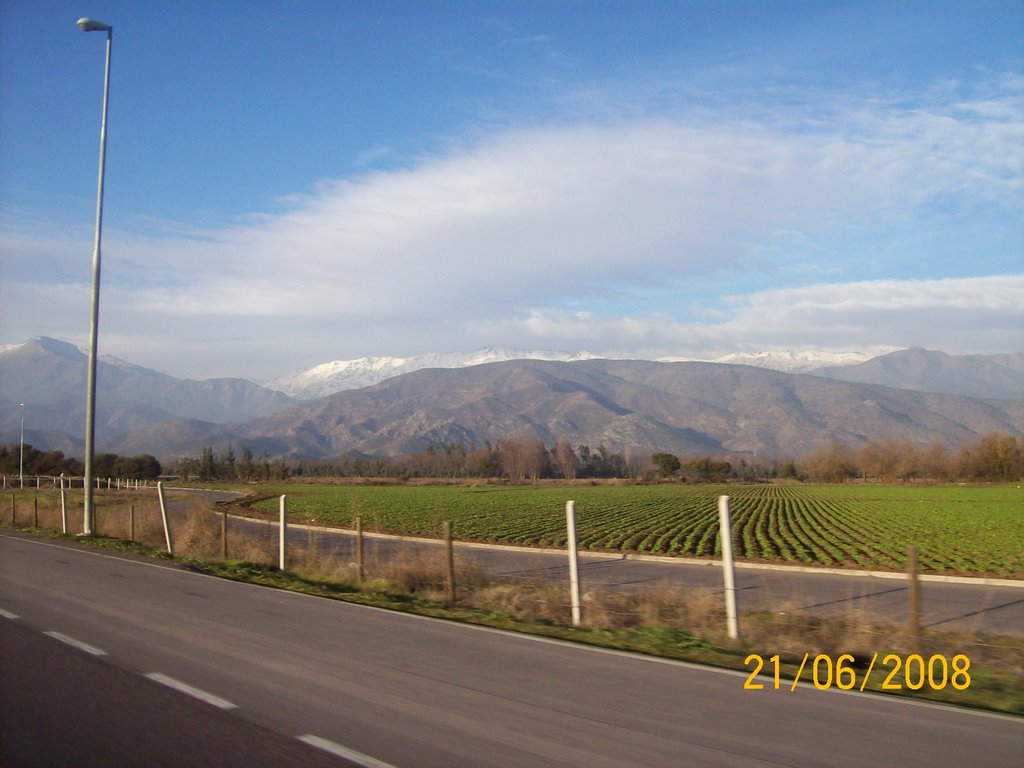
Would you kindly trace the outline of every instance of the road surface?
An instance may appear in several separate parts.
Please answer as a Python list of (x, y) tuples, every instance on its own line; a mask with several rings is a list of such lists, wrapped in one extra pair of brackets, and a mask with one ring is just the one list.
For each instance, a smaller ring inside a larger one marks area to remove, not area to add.
[[(16, 623), (19, 632), (53, 633), (79, 644), (74, 650), (126, 673), (165, 683), (175, 681), (215, 717), (229, 716), (329, 754), (343, 754), (363, 766), (410, 768), (493, 766), (645, 766), (902, 766), (969, 765), (973, 767), (1017, 765), (1024, 748), (1024, 720), (871, 695), (811, 689), (744, 691), (746, 675), (536, 639), (214, 579), (165, 564), (79, 549), (62, 543), (2, 531), (0, 539), (0, 621)], [(167, 708), (168, 723), (183, 754), (200, 755), (204, 744)], [(32, 672), (38, 690), (56, 696), (63, 681), (42, 666)], [(4, 631), (3, 664), (18, 664)], [(19, 706), (5, 695), (4, 707)], [(118, 728), (114, 715), (105, 727)]]

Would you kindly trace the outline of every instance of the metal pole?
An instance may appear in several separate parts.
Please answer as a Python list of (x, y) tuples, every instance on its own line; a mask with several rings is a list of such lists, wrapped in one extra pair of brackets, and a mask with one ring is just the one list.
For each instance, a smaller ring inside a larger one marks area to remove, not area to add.
[[(83, 525), (83, 535), (94, 535), (93, 474), (93, 464), (95, 451), (96, 389), (97, 351), (99, 310), (99, 296), (101, 265), (101, 240), (107, 130), (107, 123), (112, 36), (112, 27), (106, 26), (107, 35), (102, 116), (101, 123), (95, 235), (92, 272), (92, 288), (89, 355), (88, 359), (85, 452), (85, 491)], [(101, 28), (83, 26), (80, 19), (79, 26), (87, 31)]]
[(580, 587), (578, 563), (577, 532), (574, 501), (567, 501), (566, 506), (566, 514), (569, 561), (571, 609), (572, 615), (572, 624), (577, 627), (581, 622), (581, 610)]
[(719, 497), (718, 501), (722, 550), (728, 636), (732, 639), (738, 639), (739, 635), (736, 602), (736, 595), (731, 532), (729, 501), (729, 496), (724, 495)]

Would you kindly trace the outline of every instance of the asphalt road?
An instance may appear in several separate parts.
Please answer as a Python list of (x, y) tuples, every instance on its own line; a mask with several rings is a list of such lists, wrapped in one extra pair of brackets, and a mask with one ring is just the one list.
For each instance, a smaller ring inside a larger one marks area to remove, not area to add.
[[(25, 635), (56, 632), (105, 655), (71, 647), (97, 664), (115, 667), (117, 677), (156, 675), (188, 685), (193, 694), (170, 691), (191, 701), (199, 688), (209, 719), (232, 718), (308, 749), (309, 744), (347, 754), (359, 764), (381, 768), (504, 766), (857, 766), (1016, 765), (1024, 751), (1024, 720), (877, 696), (800, 687), (795, 690), (743, 690), (746, 675), (586, 648), (394, 613), (214, 579), (163, 564), (80, 550), (66, 544), (3, 532), (0, 536), (0, 618), (18, 628), (0, 633), (6, 675), (27, 676), (44, 704), (69, 686), (91, 695), (98, 684), (63, 673), (23, 648)], [(142, 704), (143, 708), (158, 708), (170, 735), (161, 736), (183, 754), (202, 757), (207, 746), (180, 707)], [(83, 731), (120, 732), (116, 711)], [(112, 746), (100, 741), (77, 747), (99, 756)], [(251, 765), (244, 753), (236, 761), (211, 759), (210, 765)], [(5, 690), (3, 707), (18, 709), (24, 702)], [(2, 719), (3, 743), (8, 744), (10, 720)], [(56, 749), (64, 737), (59, 729), (52, 737)], [(108, 764), (133, 764), (112, 755)]]
[(180, 693), (160, 683), (113, 664), (58, 639), (32, 630), (17, 620), (0, 620), (0, 686), (4, 703), (0, 710), (0, 764), (8, 768), (27, 768), (34, 766), (81, 768), (119, 766), (146, 766), (150, 768), (180, 768), (243, 765), (253, 768), (323, 768), (355, 765), (260, 725)]

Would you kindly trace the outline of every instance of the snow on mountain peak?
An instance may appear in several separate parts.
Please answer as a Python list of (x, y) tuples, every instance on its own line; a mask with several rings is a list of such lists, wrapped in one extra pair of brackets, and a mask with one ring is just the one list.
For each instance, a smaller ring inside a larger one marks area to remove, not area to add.
[(487, 347), (466, 353), (437, 353), (406, 357), (383, 356), (334, 361), (317, 365), (264, 384), (269, 388), (283, 392), (299, 400), (312, 400), (345, 390), (366, 387), (395, 376), (426, 368), (460, 368), (496, 362), (525, 359), (568, 361), (590, 359), (597, 357), (585, 352), (573, 354)]
[(830, 352), (814, 350), (781, 350), (755, 353), (733, 353), (717, 358), (711, 362), (730, 364), (738, 364), (771, 369), (791, 373), (805, 373), (824, 367), (853, 365), (865, 362), (878, 354), (855, 351), (847, 352)]
[[(389, 378), (425, 368), (461, 368), (490, 363), (525, 359), (559, 361), (574, 361), (598, 358), (589, 352), (567, 353), (486, 347), (465, 353), (437, 353), (406, 357), (385, 356), (340, 360), (320, 364), (266, 383), (267, 387), (283, 392), (299, 400), (312, 400), (341, 391), (369, 386)], [(750, 365), (793, 373), (803, 373), (827, 366), (851, 365), (866, 361), (875, 355), (862, 352), (787, 351), (735, 353), (718, 358), (710, 362)], [(662, 362), (689, 360), (694, 358), (658, 358)]]

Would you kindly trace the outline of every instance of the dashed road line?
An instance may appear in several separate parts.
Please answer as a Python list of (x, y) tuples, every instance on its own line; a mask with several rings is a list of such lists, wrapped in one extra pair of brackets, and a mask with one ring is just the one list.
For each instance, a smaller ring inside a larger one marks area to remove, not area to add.
[(14, 620), (21, 618), (16, 614), (6, 610), (0, 608), (0, 616), (7, 619)]
[(297, 737), (298, 740), (329, 753), (348, 760), (364, 768), (395, 768), (395, 766), (318, 736), (308, 734)]
[(156, 672), (143, 675), (149, 679), (217, 707), (223, 709), (234, 709), (238, 707), (234, 703), (203, 690), (192, 686), (174, 678)]
[(79, 650), (95, 656), (103, 656), (107, 655), (106, 651), (56, 631), (45, 631), (44, 634), (60, 641)]

